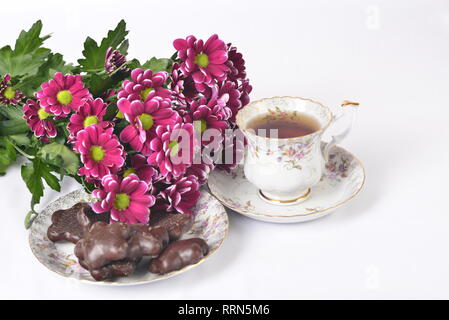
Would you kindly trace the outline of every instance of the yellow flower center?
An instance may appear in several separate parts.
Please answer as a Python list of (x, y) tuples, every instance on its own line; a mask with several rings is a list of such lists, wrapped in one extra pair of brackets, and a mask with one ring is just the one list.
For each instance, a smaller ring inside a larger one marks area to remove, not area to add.
[(114, 207), (119, 210), (124, 210), (128, 208), (130, 203), (130, 199), (128, 195), (124, 193), (121, 193), (117, 194), (115, 199), (114, 202)]
[(91, 157), (95, 162), (99, 162), (104, 159), (105, 155), (105, 152), (103, 148), (99, 146), (92, 146), (90, 150), (91, 156)]
[(203, 133), (207, 128), (207, 124), (205, 120), (203, 119), (199, 120), (195, 120), (194, 123), (194, 128), (196, 132)]
[(124, 114), (122, 112), (118, 111), (116, 115), (116, 118), (123, 119), (124, 119)]
[(140, 96), (143, 102), (144, 101), (145, 101), (149, 94), (153, 89), (154, 88), (147, 88), (145, 89), (140, 92)]
[(45, 111), (45, 108), (40, 108), (38, 111), (38, 116), (40, 120), (43, 120), (49, 117), (51, 115)]
[(90, 116), (86, 117), (83, 123), (84, 127), (87, 127), (91, 125), (98, 124), (99, 122), (98, 118), (95, 116)]
[(16, 93), (16, 92), (12, 87), (8, 86), (3, 93), (4, 97), (8, 99), (11, 99), (15, 97)]
[(57, 101), (62, 104), (65, 105), (66, 105), (70, 104), (73, 99), (73, 97), (70, 91), (66, 90), (62, 90), (57, 93)]
[(123, 177), (127, 177), (131, 174), (136, 174), (136, 170), (134, 168), (130, 168), (128, 169), (123, 173)]
[(178, 154), (179, 150), (179, 143), (176, 141), (171, 141), (169, 145), (170, 150), (171, 148), (170, 154), (172, 157)]
[(140, 120), (142, 124), (142, 126), (144, 130), (148, 130), (152, 128), (153, 124), (154, 123), (153, 118), (151, 115), (147, 114), (143, 113), (145, 114), (142, 114), (138, 117)]
[(205, 120), (203, 119), (201, 119), (200, 122), (200, 132), (203, 133), (207, 128), (207, 124)]
[(204, 68), (208, 66), (209, 62), (209, 59), (207, 55), (203, 53), (202, 53), (195, 55), (195, 61), (193, 62), (199, 66)]

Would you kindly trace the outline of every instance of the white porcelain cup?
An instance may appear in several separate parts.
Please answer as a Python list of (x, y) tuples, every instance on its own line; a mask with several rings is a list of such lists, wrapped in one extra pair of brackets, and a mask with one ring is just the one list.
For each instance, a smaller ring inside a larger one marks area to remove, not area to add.
[[(352, 110), (348, 112), (343, 112), (337, 116), (333, 115), (329, 108), (318, 102), (300, 97), (273, 97), (252, 102), (239, 111), (236, 118), (237, 124), (247, 138), (248, 144), (244, 166), (245, 177), (258, 188), (260, 197), (270, 203), (280, 205), (290, 205), (304, 201), (311, 194), (311, 187), (320, 181), (331, 147), (342, 140), (348, 134), (355, 115), (354, 108), (345, 108)], [(289, 138), (270, 138), (256, 135), (254, 131), (248, 127), (252, 120), (265, 114), (269, 114), (277, 118), (288, 117), (295, 111), (313, 118), (319, 123), (319, 130), (304, 136)], [(333, 137), (331, 142), (322, 150), (321, 145), (322, 136), (326, 129), (335, 121), (346, 114), (352, 115), (350, 123), (342, 133)], [(357, 102), (344, 101), (342, 106), (358, 106)]]

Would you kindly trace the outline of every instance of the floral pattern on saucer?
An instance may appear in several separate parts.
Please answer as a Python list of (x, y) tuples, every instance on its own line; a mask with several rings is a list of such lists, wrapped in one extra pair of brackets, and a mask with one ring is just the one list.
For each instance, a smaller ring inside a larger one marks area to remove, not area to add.
[[(359, 193), (363, 186), (365, 179), (365, 172), (362, 163), (350, 153), (341, 147), (336, 146), (332, 149), (321, 180), (312, 190), (311, 194), (307, 200), (298, 204), (287, 206), (279, 206), (267, 203), (259, 197), (257, 188), (248, 181), (244, 175), (243, 165), (240, 165), (229, 174), (218, 170), (213, 171), (209, 177), (208, 184), (211, 193), (227, 207), (251, 218), (268, 222), (285, 223), (303, 222), (325, 216), (340, 206), (345, 204)], [(326, 143), (322, 143), (323, 148)]]
[(227, 214), (223, 206), (214, 197), (204, 190), (202, 190), (201, 196), (194, 210), (195, 216), (195, 221), (191, 230), (181, 238), (201, 237), (207, 242), (210, 248), (209, 254), (195, 265), (191, 265), (177, 271), (163, 275), (159, 275), (150, 273), (145, 270), (145, 264), (149, 263), (145, 258), (139, 265), (135, 273), (128, 277), (118, 278), (113, 281), (96, 281), (90, 276), (89, 272), (80, 266), (76, 257), (73, 252), (75, 246), (70, 243), (54, 243), (47, 238), (47, 230), (51, 222), (51, 216), (56, 210), (69, 208), (80, 201), (90, 201), (90, 195), (83, 190), (76, 190), (60, 198), (48, 205), (34, 221), (30, 230), (29, 241), (31, 249), (38, 260), (45, 266), (51, 270), (63, 276), (89, 282), (94, 284), (117, 285), (127, 285), (147, 283), (167, 278), (186, 271), (198, 265), (214, 254), (220, 247), (224, 240), (227, 234), (229, 225)]

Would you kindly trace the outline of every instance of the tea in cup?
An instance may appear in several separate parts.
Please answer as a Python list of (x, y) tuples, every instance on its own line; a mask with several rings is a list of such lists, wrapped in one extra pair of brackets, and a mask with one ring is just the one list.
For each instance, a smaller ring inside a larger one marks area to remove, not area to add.
[[(322, 150), (321, 146), (322, 136), (326, 129), (335, 121), (344, 115), (334, 116), (329, 108), (318, 102), (308, 99), (297, 97), (273, 97), (252, 102), (239, 111), (236, 118), (237, 124), (247, 139), (248, 147), (244, 165), (244, 172), (247, 179), (259, 189), (259, 194), (262, 199), (270, 203), (280, 205), (289, 205), (298, 203), (307, 199), (311, 192), (311, 188), (320, 181), (331, 147), (342, 140), (349, 132), (350, 126), (342, 133), (333, 137), (331, 142)], [(346, 101), (341, 106), (358, 106), (358, 103)]]

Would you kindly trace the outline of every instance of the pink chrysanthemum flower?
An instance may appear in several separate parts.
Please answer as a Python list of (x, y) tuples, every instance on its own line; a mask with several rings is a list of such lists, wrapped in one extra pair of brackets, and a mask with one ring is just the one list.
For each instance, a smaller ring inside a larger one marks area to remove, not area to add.
[(200, 196), (199, 185), (197, 177), (193, 175), (188, 175), (190, 176), (185, 176), (176, 181), (170, 186), (164, 190), (159, 193), (158, 198), (158, 209), (163, 209), (170, 212), (177, 212), (183, 214), (193, 214), (192, 209), (197, 202)]
[[(202, 134), (208, 129), (213, 129), (217, 130), (221, 132), (229, 127), (227, 120), (232, 113), (225, 107), (219, 104), (214, 100), (207, 101), (207, 99), (203, 97), (196, 101), (192, 102), (189, 113), (184, 116), (185, 122), (190, 123), (194, 123), (197, 130)], [(206, 139), (202, 139), (203, 144), (209, 144), (212, 138), (208, 139), (204, 138)]]
[(250, 101), (249, 94), (250, 94), (252, 90), (252, 86), (249, 84), (249, 80), (245, 79), (242, 83), (238, 88), (241, 94), (240, 96), (240, 100), (242, 104), (242, 107), (246, 106)]
[[(105, 62), (104, 66), (106, 71), (110, 74), (112, 73), (121, 67), (126, 63), (126, 57), (117, 50), (115, 50), (111, 47), (109, 47), (106, 52), (105, 58)], [(128, 72), (129, 68), (123, 67), (121, 71)]]
[(238, 134), (235, 130), (234, 132), (227, 130), (224, 135), (222, 148), (219, 159), (217, 160), (215, 168), (229, 172), (237, 167), (239, 163), (243, 160), (244, 156), (245, 148), (245, 141), (244, 137), (242, 133)]
[(178, 49), (178, 56), (182, 61), (180, 68), (184, 75), (185, 76), (192, 74), (192, 77), (196, 84), (199, 91), (203, 91), (205, 87), (204, 85), (209, 86), (213, 84), (215, 80), (222, 81), (226, 79), (228, 68), (225, 63), (228, 59), (226, 46), (224, 42), (219, 39), (217, 35), (212, 35), (204, 44), (202, 40), (198, 40), (193, 36), (189, 36), (185, 39), (177, 39), (172, 43), (177, 51)]
[(238, 52), (236, 47), (232, 46), (232, 44), (228, 42), (227, 46), (228, 52), (228, 59), (226, 63), (229, 69), (228, 77), (229, 79), (234, 81), (239, 80), (244, 80), (246, 77), (246, 72), (245, 61), (242, 54)]
[(64, 75), (60, 72), (56, 72), (52, 80), (45, 82), (41, 85), (42, 91), (37, 92), (36, 96), (40, 101), (40, 105), (45, 108), (46, 112), (54, 115), (58, 118), (66, 117), (70, 112), (78, 110), (79, 106), (83, 103), (83, 99), (90, 98), (92, 97), (87, 88), (85, 88), (80, 75)]
[(179, 68), (179, 64), (175, 63), (172, 68), (172, 72), (170, 78), (170, 88), (172, 92), (172, 96), (175, 100), (183, 102), (186, 100), (183, 92), (184, 90), (184, 79), (181, 74)]
[(150, 150), (152, 152), (148, 158), (148, 163), (158, 167), (161, 175), (165, 177), (170, 173), (176, 178), (183, 176), (187, 168), (191, 165), (197, 144), (194, 135), (194, 126), (190, 123), (179, 123), (173, 126), (158, 126), (149, 144)]
[(90, 99), (85, 100), (81, 106), (79, 107), (77, 112), (70, 117), (70, 121), (67, 128), (71, 136), (75, 137), (78, 132), (89, 126), (99, 124), (97, 125), (105, 129), (111, 124), (107, 121), (103, 121), (103, 118), (106, 113), (107, 109), (107, 104), (103, 102), (103, 100), (99, 98), (94, 100)]
[(224, 81), (216, 86), (209, 88), (205, 90), (204, 94), (207, 98), (212, 100), (215, 99), (220, 103), (226, 105), (230, 110), (230, 114), (229, 118), (230, 122), (234, 124), (236, 115), (238, 110), (242, 108), (241, 93), (236, 82), (230, 81)]
[(204, 185), (207, 181), (210, 172), (213, 170), (214, 166), (213, 164), (199, 163), (201, 164), (193, 164), (189, 167), (187, 168), (186, 173), (187, 176), (192, 175), (196, 176), (199, 184)]
[(24, 94), (20, 91), (19, 90), (15, 90), (9, 82), (10, 82), (11, 76), (8, 74), (6, 74), (3, 79), (0, 83), (0, 104), (7, 105), (16, 105), (24, 98)]
[(92, 194), (98, 201), (92, 203), (92, 209), (97, 213), (107, 212), (110, 211), (111, 215), (111, 220), (116, 221), (120, 221), (131, 224), (144, 223), (148, 223), (150, 211), (149, 208), (155, 204), (155, 197), (148, 192), (149, 188), (148, 184), (140, 180), (136, 174), (131, 174), (122, 180), (113, 175), (107, 175), (101, 180), (103, 188), (94, 190)]
[(129, 143), (134, 150), (148, 156), (151, 152), (149, 145), (148, 134), (161, 124), (162, 126), (173, 125), (181, 121), (181, 119), (177, 112), (172, 109), (171, 100), (167, 98), (163, 98), (159, 96), (155, 96), (150, 99), (143, 102), (139, 100), (130, 101), (123, 98), (118, 101), (118, 107), (120, 111), (125, 117), (130, 124), (120, 133), (120, 138), (124, 143)]
[[(118, 94), (118, 98), (125, 98), (131, 101), (139, 100), (141, 101), (145, 101), (155, 96), (153, 95), (159, 96), (163, 98), (170, 98), (171, 94), (171, 91), (162, 87), (168, 78), (168, 74), (165, 72), (158, 72), (153, 74), (152, 70), (144, 70), (139, 68), (132, 70), (131, 75), (132, 81), (126, 80), (123, 82), (122, 87)], [(150, 93), (154, 93), (151, 96)]]
[(123, 165), (125, 161), (125, 154), (123, 146), (119, 142), (117, 137), (113, 133), (113, 128), (104, 129), (97, 125), (91, 125), (77, 133), (74, 149), (81, 154), (81, 160), (84, 165), (78, 172), (79, 175), (93, 178), (98, 180), (109, 174), (117, 172)]
[(159, 173), (157, 169), (147, 163), (147, 158), (141, 154), (137, 154), (131, 157), (131, 166), (123, 172), (123, 177), (127, 177), (131, 174), (136, 174), (140, 179), (148, 184), (152, 184), (153, 181), (157, 180)]
[(195, 86), (195, 84), (191, 76), (185, 77), (183, 75), (178, 64), (176, 62), (172, 68), (172, 73), (170, 79), (170, 88), (172, 92), (172, 99), (178, 102), (183, 105), (190, 102), (197, 96), (198, 92)]
[(49, 137), (53, 138), (57, 135), (57, 131), (55, 126), (53, 122), (49, 119), (50, 115), (46, 112), (44, 108), (42, 107), (36, 102), (30, 99), (29, 99), (23, 107), (24, 114), (24, 118), (31, 129), (37, 137), (45, 138)]

